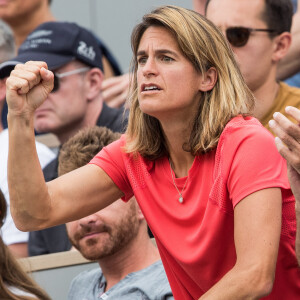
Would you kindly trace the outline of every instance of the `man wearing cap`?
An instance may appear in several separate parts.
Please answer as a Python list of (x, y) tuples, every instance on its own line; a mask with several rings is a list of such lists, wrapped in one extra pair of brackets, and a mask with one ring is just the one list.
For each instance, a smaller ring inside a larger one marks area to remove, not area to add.
[(253, 112), (254, 116), (257, 117), (266, 128), (270, 129), (268, 123), (275, 111), (279, 111), (285, 114), (284, 110), (287, 105), (295, 106), (300, 108), (300, 89), (291, 87), (284, 83), (276, 81), (276, 77), (279, 61), (284, 58), (290, 48), (291, 40), (291, 36), (290, 32), (293, 13), (293, 7), (290, 0), (254, 0), (250, 1), (242, 0), (207, 0), (206, 14), (207, 18), (220, 28), (227, 38), (232, 48), (246, 83), (257, 99), (255, 108)]
[[(87, 30), (73, 23), (63, 22), (47, 22), (36, 28), (20, 46), (17, 57), (0, 65), (0, 77), (5, 77), (17, 63), (24, 63), (30, 60), (46, 61), (48, 68), (55, 73), (55, 84), (52, 92), (43, 104), (36, 110), (34, 122), (35, 130), (39, 133), (51, 132), (56, 135), (62, 145), (80, 129), (96, 125), (107, 127), (113, 131), (121, 132), (125, 130), (126, 120), (123, 115), (123, 110), (110, 108), (104, 103), (101, 93), (101, 86), (103, 78), (102, 53), (94, 36)], [(65, 224), (40, 231), (30, 233), (29, 242), (29, 255), (37, 255), (68, 250), (71, 246), (66, 235)], [(58, 159), (57, 158), (44, 168), (44, 174), (46, 181), (54, 180), (57, 176)]]

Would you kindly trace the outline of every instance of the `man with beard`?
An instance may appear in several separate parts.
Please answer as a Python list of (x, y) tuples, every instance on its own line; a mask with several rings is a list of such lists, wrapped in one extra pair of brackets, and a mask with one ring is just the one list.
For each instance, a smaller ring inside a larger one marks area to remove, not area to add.
[[(72, 244), (85, 258), (98, 261), (100, 268), (80, 273), (72, 282), (69, 292), (68, 299), (76, 300), (83, 299), (146, 299), (174, 299), (157, 249), (151, 241), (148, 235), (146, 221), (134, 197), (126, 203), (120, 199), (102, 210), (79, 220), (67, 223), (68, 235)], [(121, 134), (115, 133), (104, 127), (93, 127), (81, 131), (64, 144), (59, 154), (59, 175), (62, 175), (87, 164), (101, 149), (119, 138)]]

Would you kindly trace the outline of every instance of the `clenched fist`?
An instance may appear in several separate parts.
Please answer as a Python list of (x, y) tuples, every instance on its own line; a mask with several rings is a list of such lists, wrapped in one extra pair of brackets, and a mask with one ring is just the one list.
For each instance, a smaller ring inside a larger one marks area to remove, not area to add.
[(50, 71), (49, 71), (46, 63), (38, 61), (30, 61), (24, 64), (18, 64), (11, 73), (6, 82), (6, 97), (8, 105), (8, 111), (11, 116), (33, 117), (35, 111), (45, 100), (53, 88), (54, 74)]

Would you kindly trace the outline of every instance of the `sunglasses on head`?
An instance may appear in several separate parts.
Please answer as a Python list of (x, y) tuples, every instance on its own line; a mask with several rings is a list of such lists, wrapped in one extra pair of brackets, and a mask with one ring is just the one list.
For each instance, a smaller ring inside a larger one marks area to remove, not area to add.
[(82, 73), (87, 71), (90, 70), (90, 67), (83, 67), (85, 68), (81, 68), (70, 71), (63, 73), (54, 73), (54, 86), (51, 92), (52, 93), (58, 91), (60, 86), (60, 79), (66, 77), (76, 74)]
[(263, 32), (276, 33), (276, 30), (270, 29), (258, 29), (243, 27), (230, 27), (226, 29), (226, 37), (230, 44), (235, 47), (241, 47), (245, 45), (248, 41), (251, 33), (255, 31), (256, 32)]

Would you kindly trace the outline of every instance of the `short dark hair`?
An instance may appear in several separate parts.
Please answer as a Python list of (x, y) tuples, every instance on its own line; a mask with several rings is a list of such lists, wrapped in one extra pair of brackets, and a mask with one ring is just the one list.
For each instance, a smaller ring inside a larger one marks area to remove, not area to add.
[[(265, 8), (261, 15), (262, 20), (266, 22), (268, 28), (276, 31), (276, 33), (280, 34), (284, 32), (290, 32), (292, 23), (293, 10), (293, 6), (291, 0), (265, 0)], [(212, 0), (207, 0), (205, 7), (205, 16), (207, 13), (207, 9), (208, 5)]]
[(48, 4), (51, 5), (52, 1), (53, 0), (48, 0)]
[(293, 6), (291, 1), (289, 0), (265, 0), (265, 9), (262, 13), (261, 17), (266, 23), (269, 29), (273, 29), (274, 30), (279, 34), (283, 33), (284, 32), (290, 32), (291, 30), (292, 21), (293, 13)]
[(86, 128), (81, 130), (67, 141), (68, 142), (64, 143), (60, 151), (59, 158), (58, 172), (59, 176), (69, 172), (85, 165), (89, 163), (92, 158), (102, 150), (102, 148), (108, 145), (114, 141), (120, 138), (121, 134), (112, 132), (109, 128), (103, 127), (93, 126), (95, 127)]

